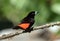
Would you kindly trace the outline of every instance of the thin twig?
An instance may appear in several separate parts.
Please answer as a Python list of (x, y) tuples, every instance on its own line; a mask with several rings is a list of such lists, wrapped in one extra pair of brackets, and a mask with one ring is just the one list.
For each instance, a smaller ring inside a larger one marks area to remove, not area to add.
[[(5, 35), (5, 34), (1, 36), (0, 35), (0, 40), (3, 39), (7, 39), (20, 34), (24, 34), (22, 32), (24, 31), (22, 30), (20, 31), (19, 31), (11, 33)], [(34, 28), (33, 31), (36, 30), (40, 29), (49, 28), (51, 26), (57, 25), (58, 27), (60, 24), (60, 22), (52, 22), (54, 23), (50, 23), (43, 25), (39, 26)]]

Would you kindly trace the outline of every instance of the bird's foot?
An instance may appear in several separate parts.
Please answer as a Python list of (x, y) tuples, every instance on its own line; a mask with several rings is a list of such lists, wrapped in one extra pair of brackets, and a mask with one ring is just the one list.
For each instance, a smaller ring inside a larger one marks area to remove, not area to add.
[(28, 29), (22, 32), (24, 33), (29, 32), (29, 34), (32, 30), (33, 32), (33, 27), (29, 29)]

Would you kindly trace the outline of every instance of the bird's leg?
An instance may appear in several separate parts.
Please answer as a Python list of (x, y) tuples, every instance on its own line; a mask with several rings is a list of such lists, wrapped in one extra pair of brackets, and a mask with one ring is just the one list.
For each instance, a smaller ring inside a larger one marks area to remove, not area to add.
[(30, 32), (34, 30), (32, 29), (35, 27), (31, 27), (30, 30)]
[(33, 27), (32, 27), (28, 29), (27, 28), (24, 32), (23, 30), (23, 33), (29, 32), (29, 34), (32, 30), (33, 32)]

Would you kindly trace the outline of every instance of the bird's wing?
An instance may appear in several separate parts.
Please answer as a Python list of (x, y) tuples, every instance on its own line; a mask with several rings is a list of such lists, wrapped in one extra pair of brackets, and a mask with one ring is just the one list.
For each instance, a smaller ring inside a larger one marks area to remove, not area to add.
[(27, 29), (29, 27), (30, 23), (22, 23), (18, 25), (20, 27), (24, 29)]

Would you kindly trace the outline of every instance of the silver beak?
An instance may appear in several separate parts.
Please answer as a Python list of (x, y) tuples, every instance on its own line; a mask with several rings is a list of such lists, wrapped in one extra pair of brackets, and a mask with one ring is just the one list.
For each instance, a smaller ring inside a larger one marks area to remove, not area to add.
[(35, 14), (38, 14), (40, 12), (36, 11), (35, 10)]

